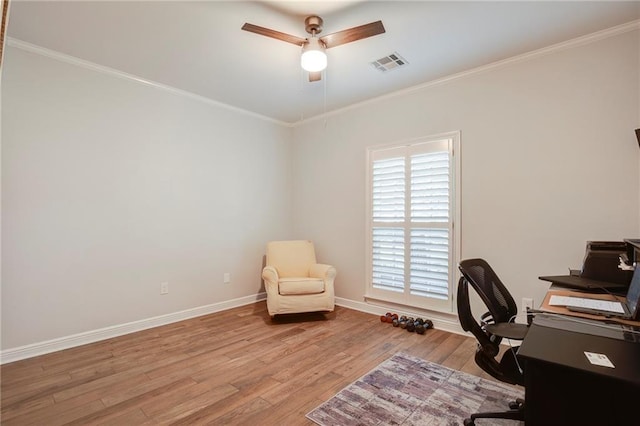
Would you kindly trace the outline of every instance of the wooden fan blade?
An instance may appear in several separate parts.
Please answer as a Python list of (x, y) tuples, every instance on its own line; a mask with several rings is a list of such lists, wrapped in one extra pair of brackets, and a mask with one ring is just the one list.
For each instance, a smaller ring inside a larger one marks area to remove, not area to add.
[(273, 38), (290, 43), (301, 46), (306, 42), (306, 39), (295, 36), (274, 30), (267, 28), (262, 27), (248, 23), (245, 23), (241, 29), (250, 32)]
[(309, 72), (309, 82), (311, 82), (320, 81), (321, 79), (322, 73), (320, 72)]
[(325, 43), (326, 48), (330, 48), (380, 34), (385, 33), (385, 29), (381, 21), (378, 21), (355, 27), (341, 31), (321, 37), (320, 40)]

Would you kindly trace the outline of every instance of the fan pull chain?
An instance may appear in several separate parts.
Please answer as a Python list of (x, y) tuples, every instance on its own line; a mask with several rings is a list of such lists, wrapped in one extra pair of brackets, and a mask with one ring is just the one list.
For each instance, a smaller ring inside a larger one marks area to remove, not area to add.
[(304, 104), (303, 100), (304, 96), (303, 97), (304, 91), (303, 93), (305, 81), (305, 72), (301, 67), (300, 69), (300, 92), (299, 103), (300, 119), (301, 123), (304, 119)]
[(327, 93), (328, 73), (328, 69), (327, 67), (324, 71), (323, 85), (324, 85), (323, 89), (324, 93), (323, 107), (324, 125), (325, 130), (326, 130), (327, 124), (326, 114), (327, 110)]
[(327, 97), (327, 91), (328, 73), (328, 69), (325, 69), (323, 83), (323, 92), (324, 97), (323, 102), (323, 115), (327, 114), (326, 113)]

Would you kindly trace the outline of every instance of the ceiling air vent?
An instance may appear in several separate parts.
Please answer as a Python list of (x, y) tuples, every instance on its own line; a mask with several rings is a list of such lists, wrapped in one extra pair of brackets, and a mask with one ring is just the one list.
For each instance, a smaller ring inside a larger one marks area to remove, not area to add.
[(396, 52), (370, 63), (381, 72), (386, 72), (404, 66), (409, 63)]

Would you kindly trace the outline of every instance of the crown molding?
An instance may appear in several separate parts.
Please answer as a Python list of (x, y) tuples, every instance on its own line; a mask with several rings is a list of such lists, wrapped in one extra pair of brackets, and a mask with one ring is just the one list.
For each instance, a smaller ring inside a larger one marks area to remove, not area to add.
[(478, 67), (467, 70), (414, 86), (353, 104), (307, 119), (292, 123), (292, 128), (312, 122), (325, 119), (344, 112), (382, 101), (413, 93), (456, 80), (464, 78), (513, 64), (527, 61), (564, 50), (592, 43), (622, 34), (636, 30), (640, 30), (640, 19), (627, 23), (555, 44), (519, 55)]
[(286, 127), (292, 127), (292, 123), (285, 122), (240, 108), (236, 107), (187, 91), (150, 80), (131, 74), (85, 60), (14, 38), (8, 36), (7, 41), (7, 45), (13, 47), (32, 53), (66, 63), (122, 79), (136, 82), (177, 95), (210, 105), (228, 110), (255, 118)]
[(163, 90), (214, 106), (222, 108), (289, 128), (294, 128), (304, 124), (327, 118), (357, 108), (385, 100), (409, 94), (494, 69), (529, 60), (568, 49), (588, 44), (636, 30), (640, 30), (640, 19), (627, 23), (555, 44), (496, 62), (467, 70), (414, 86), (360, 102), (313, 117), (293, 122), (286, 122), (269, 117), (226, 104), (197, 94), (146, 79), (137, 76), (81, 59), (17, 39), (8, 37), (6, 41), (7, 45), (64, 62), (120, 78), (140, 83)]

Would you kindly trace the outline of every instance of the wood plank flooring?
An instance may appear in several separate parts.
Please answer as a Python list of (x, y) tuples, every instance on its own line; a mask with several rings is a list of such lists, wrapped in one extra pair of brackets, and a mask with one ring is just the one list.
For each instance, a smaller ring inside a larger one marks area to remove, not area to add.
[(400, 351), (462, 371), (488, 378), (475, 364), (473, 358), (476, 344), (474, 339), (438, 330), (430, 330), (423, 336), (381, 323), (377, 316), (339, 307), (333, 313), (295, 315), (271, 321), (264, 301), (254, 304), (180, 322), (88, 345), (7, 364), (1, 367), (1, 425), (145, 425), (168, 424), (183, 425), (206, 424), (255, 425), (311, 425), (304, 415), (315, 407), (395, 353)]

